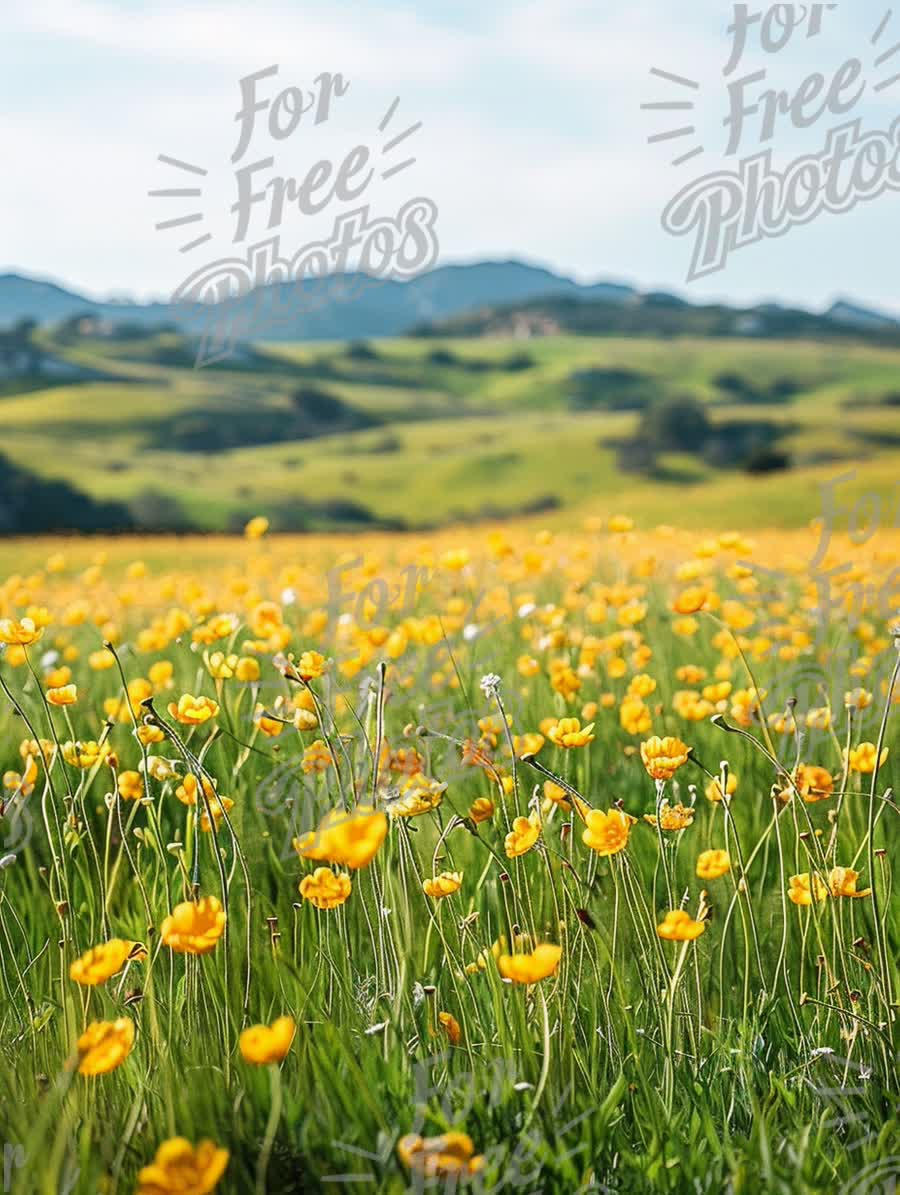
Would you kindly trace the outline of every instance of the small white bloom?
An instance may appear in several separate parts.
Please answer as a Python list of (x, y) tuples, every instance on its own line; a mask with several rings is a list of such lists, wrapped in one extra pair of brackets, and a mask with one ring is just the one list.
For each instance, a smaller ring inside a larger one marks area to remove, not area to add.
[(282, 590), (280, 601), (283, 606), (290, 606), (295, 604), (297, 600), (297, 595), (295, 589), (288, 587)]
[(479, 624), (469, 623), (471, 624), (466, 624), (463, 630), (463, 637), (466, 642), (471, 642), (478, 637), (480, 630)]
[(518, 609), (517, 613), (519, 618), (522, 619), (526, 618), (535, 611), (536, 607), (535, 603), (531, 602), (522, 604)]
[(488, 673), (483, 676), (479, 683), (481, 689), (486, 698), (492, 696), (499, 688), (501, 684), (501, 680), (500, 676), (494, 673)]

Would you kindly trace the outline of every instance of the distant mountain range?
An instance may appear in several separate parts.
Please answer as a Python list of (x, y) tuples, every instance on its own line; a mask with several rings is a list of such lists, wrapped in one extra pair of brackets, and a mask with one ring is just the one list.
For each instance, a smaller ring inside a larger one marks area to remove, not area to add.
[[(241, 340), (350, 340), (391, 336), (429, 328), (477, 334), (472, 318), (486, 331), (498, 311), (503, 331), (550, 331), (556, 316), (550, 315), (548, 327), (528, 324), (544, 300), (560, 301), (574, 317), (564, 325), (578, 332), (581, 324), (621, 323), (621, 331), (639, 330), (652, 335), (654, 324), (661, 324), (660, 334), (679, 334), (685, 321), (672, 318), (679, 308), (700, 335), (708, 320), (691, 318), (689, 312), (717, 312), (715, 336), (730, 323), (732, 335), (778, 335), (777, 327), (792, 328), (785, 335), (824, 335), (850, 332), (892, 340), (900, 330), (900, 320), (842, 299), (821, 315), (771, 304), (749, 309), (693, 304), (670, 293), (642, 293), (628, 285), (606, 282), (583, 284), (566, 276), (514, 260), (438, 267), (409, 281), (375, 281), (357, 273), (265, 287), (240, 300), (229, 300), (222, 313), (234, 320), (235, 334)], [(94, 300), (50, 282), (9, 272), (0, 276), (0, 328), (29, 317), (40, 324), (55, 324), (82, 316), (103, 322), (141, 326), (168, 324), (190, 333), (209, 322), (210, 309), (195, 305)], [(523, 322), (515, 320), (516, 309), (524, 308)]]

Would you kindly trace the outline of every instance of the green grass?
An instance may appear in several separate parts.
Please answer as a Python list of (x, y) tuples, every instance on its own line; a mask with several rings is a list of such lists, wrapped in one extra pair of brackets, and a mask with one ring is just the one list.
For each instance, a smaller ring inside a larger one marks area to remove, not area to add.
[[(526, 509), (535, 499), (568, 511), (621, 499), (655, 521), (666, 521), (676, 483), (685, 484), (682, 521), (719, 527), (733, 520), (735, 485), (782, 525), (800, 525), (812, 515), (818, 479), (854, 467), (879, 478), (897, 470), (896, 408), (844, 404), (881, 399), (895, 387), (900, 353), (864, 346), (754, 341), (648, 340), (559, 336), (533, 340), (379, 341), (376, 360), (354, 360), (341, 345), (262, 345), (255, 370), (168, 368), (151, 361), (166, 337), (131, 343), (85, 341), (52, 350), (120, 380), (61, 385), (2, 398), (4, 452), (43, 475), (67, 479), (97, 497), (130, 501), (147, 489), (167, 494), (201, 527), (224, 530), (259, 510), (350, 499), (378, 520), (400, 520), (412, 527)], [(633, 434), (639, 416), (633, 412), (580, 412), (572, 408), (573, 374), (588, 368), (637, 371), (655, 397), (692, 394), (710, 404), (714, 422), (764, 418), (784, 427), (782, 445), (793, 455), (793, 470), (762, 482), (692, 461), (661, 461), (666, 480), (619, 473), (608, 441)], [(256, 419), (275, 430), (288, 426), (292, 393), (301, 385), (323, 388), (378, 427), (372, 429), (207, 453), (181, 450), (173, 435), (199, 412), (224, 426), (241, 419), (250, 440)], [(737, 373), (763, 392), (782, 379), (797, 387), (790, 401), (764, 405), (731, 403), (715, 379)], [(531, 356), (533, 367), (512, 372), (505, 365), (517, 351)], [(454, 354), (449, 365), (428, 360), (437, 348)], [(328, 515), (312, 513), (316, 525)]]

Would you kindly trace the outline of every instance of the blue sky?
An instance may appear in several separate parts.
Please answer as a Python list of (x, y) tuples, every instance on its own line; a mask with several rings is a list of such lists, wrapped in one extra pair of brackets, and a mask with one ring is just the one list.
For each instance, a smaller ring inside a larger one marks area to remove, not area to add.
[[(722, 71), (730, 52), (733, 5), (710, 0), (637, 0), (615, 6), (604, 0), (520, 0), (320, 3), (292, 0), (143, 2), (139, 0), (30, 0), (4, 12), (0, 78), (7, 173), (0, 203), (0, 267), (50, 277), (95, 295), (166, 296), (204, 262), (233, 253), (234, 150), (240, 78), (277, 62), (278, 79), (259, 87), (265, 100), (292, 84), (308, 90), (321, 72), (340, 72), (351, 85), (319, 127), (305, 117), (290, 138), (277, 143), (258, 125), (247, 158), (274, 155), (272, 174), (301, 178), (319, 158), (339, 162), (355, 144), (378, 145), (377, 125), (395, 96), (401, 98), (390, 132), (423, 122), (407, 144), (416, 164), (367, 192), (373, 217), (391, 215), (409, 198), (426, 195), (437, 204), (441, 261), (518, 257), (590, 279), (609, 278), (680, 291), (693, 299), (778, 300), (820, 307), (840, 293), (900, 312), (895, 262), (900, 195), (892, 191), (840, 215), (823, 214), (808, 225), (736, 251), (721, 272), (687, 284), (690, 244), (663, 231), (660, 215), (670, 197), (700, 174), (736, 164), (724, 158), (727, 99)], [(756, 25), (738, 75), (765, 67), (768, 85), (794, 90), (812, 70), (830, 78), (849, 56), (860, 56), (867, 90), (851, 114), (866, 129), (887, 129), (900, 113), (900, 83), (876, 94), (873, 83), (900, 73), (900, 10), (873, 49), (871, 39), (888, 7), (886, 0), (845, 0), (823, 13), (821, 33), (810, 39), (801, 27), (777, 55), (762, 52)], [(837, 118), (827, 111), (812, 127), (799, 131), (783, 120), (769, 143), (776, 165), (821, 149)], [(289, 252), (327, 235), (342, 205), (337, 199), (317, 217), (291, 212), (278, 231)], [(187, 180), (157, 160), (160, 153), (206, 168), (198, 203), (148, 196)], [(182, 255), (184, 229), (157, 230), (154, 225), (197, 208), (202, 215), (195, 228), (211, 235), (206, 246)], [(641, 110), (641, 104), (687, 96), (696, 102), (690, 114)], [(648, 136), (691, 120), (696, 135), (648, 145)], [(698, 82), (692, 90), (649, 75), (652, 66)], [(702, 141), (705, 154), (677, 168), (672, 158)], [(875, 69), (874, 57), (895, 47), (898, 54)], [(760, 148), (748, 128), (746, 153)]]

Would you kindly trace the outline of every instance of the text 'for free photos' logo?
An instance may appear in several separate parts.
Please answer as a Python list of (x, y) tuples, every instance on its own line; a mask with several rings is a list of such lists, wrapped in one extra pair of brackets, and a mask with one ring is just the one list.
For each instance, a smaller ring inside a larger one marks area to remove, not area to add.
[[(349, 299), (366, 286), (385, 279), (406, 280), (436, 264), (438, 252), (436, 203), (420, 195), (406, 200), (389, 215), (372, 211), (380, 186), (414, 166), (417, 160), (410, 147), (423, 122), (405, 123), (399, 115), (400, 97), (393, 99), (361, 141), (348, 137), (345, 149), (332, 157), (316, 155), (316, 132), (348, 109), (350, 81), (340, 74), (320, 73), (307, 90), (295, 85), (277, 88), (278, 65), (271, 65), (239, 79), (240, 107), (236, 114), (237, 136), (228, 166), (230, 195), (209, 194), (210, 166), (167, 154), (158, 155), (168, 185), (147, 192), (159, 204), (178, 205), (178, 212), (155, 222), (156, 231), (182, 238), (177, 251), (188, 257), (216, 239), (209, 227), (212, 203), (228, 202), (232, 252), (194, 269), (174, 291), (171, 302), (198, 305), (190, 310), (201, 328), (198, 366), (231, 356), (239, 339), (274, 328), (331, 299)], [(321, 220), (325, 212), (331, 217), (328, 234), (305, 242), (294, 228), (302, 218)], [(296, 283), (280, 295), (272, 284)], [(290, 160), (290, 173), (278, 159)]]
[[(673, 124), (648, 137), (648, 143), (680, 147), (670, 164), (678, 170), (699, 161), (709, 148), (701, 139), (693, 113), (710, 102), (724, 129), (723, 157), (739, 159), (736, 167), (708, 171), (682, 186), (667, 204), (661, 217), (664, 230), (674, 236), (694, 235), (688, 282), (724, 269), (732, 252), (765, 239), (781, 236), (825, 213), (841, 214), (888, 191), (900, 191), (900, 116), (885, 128), (864, 128), (858, 109), (865, 99), (876, 99), (900, 82), (900, 42), (890, 43), (891, 9), (861, 37), (857, 53), (843, 59), (834, 71), (798, 72), (786, 87), (774, 86), (769, 76), (785, 67), (791, 51), (833, 45), (836, 3), (778, 4), (754, 11), (749, 4), (734, 4), (734, 18), (728, 29), (732, 48), (722, 68), (722, 95), (707, 97), (699, 80), (654, 66), (649, 72), (671, 97), (641, 104), (642, 109), (666, 116)], [(787, 153), (786, 138), (809, 137), (810, 150), (776, 165), (775, 152)], [(767, 65), (748, 71), (745, 59), (761, 52)]]

